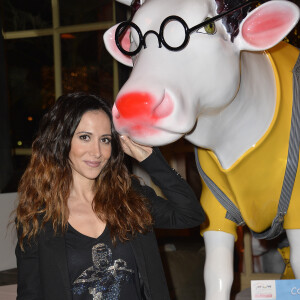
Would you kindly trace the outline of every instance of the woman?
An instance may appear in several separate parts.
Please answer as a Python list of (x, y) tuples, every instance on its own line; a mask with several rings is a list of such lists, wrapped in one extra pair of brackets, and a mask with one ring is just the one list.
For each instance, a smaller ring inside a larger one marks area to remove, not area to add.
[[(204, 219), (204, 213), (192, 190), (182, 178), (169, 167), (158, 150), (136, 144), (127, 137), (117, 135), (112, 122), (111, 107), (97, 96), (81, 93), (74, 93), (61, 96), (50, 111), (43, 117), (37, 137), (34, 141), (31, 160), (21, 180), (19, 187), (19, 201), (16, 221), (18, 233), (18, 243), (16, 249), (18, 272), (18, 299), (81, 300), (85, 299), (102, 300), (169, 299), (167, 288), (153, 227), (168, 228), (185, 228), (198, 226)], [(124, 152), (137, 160), (161, 189), (168, 200), (158, 197), (150, 187), (141, 184), (137, 178), (129, 173), (123, 162)]]

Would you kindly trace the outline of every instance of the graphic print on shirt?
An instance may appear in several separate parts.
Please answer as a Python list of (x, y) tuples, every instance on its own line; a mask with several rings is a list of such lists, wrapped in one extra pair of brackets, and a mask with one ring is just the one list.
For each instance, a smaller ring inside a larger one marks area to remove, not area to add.
[(92, 255), (93, 265), (87, 269), (73, 282), (72, 287), (73, 294), (82, 295), (86, 290), (93, 296), (93, 300), (118, 300), (120, 296), (120, 288), (122, 283), (129, 280), (134, 275), (134, 271), (130, 269), (127, 269), (127, 262), (121, 259), (112, 260), (112, 251), (105, 243), (100, 243), (93, 246), (92, 251)]

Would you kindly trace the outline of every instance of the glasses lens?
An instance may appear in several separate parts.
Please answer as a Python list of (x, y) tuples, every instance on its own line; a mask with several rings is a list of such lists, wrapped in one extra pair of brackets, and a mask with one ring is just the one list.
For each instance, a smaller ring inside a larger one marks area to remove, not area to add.
[(134, 23), (128, 22), (124, 22), (119, 25), (116, 30), (116, 43), (119, 49), (123, 54), (127, 55), (132, 56), (138, 53), (139, 52), (141, 47), (140, 36), (139, 32), (140, 32), (139, 28)]
[(186, 45), (188, 42), (189, 38), (188, 27), (184, 20), (177, 16), (170, 16), (164, 20), (161, 26), (162, 44), (168, 49), (173, 51), (177, 51), (183, 49)]

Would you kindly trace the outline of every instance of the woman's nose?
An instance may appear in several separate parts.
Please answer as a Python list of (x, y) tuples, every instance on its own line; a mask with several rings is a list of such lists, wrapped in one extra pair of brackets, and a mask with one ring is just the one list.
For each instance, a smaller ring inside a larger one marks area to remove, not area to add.
[(101, 147), (99, 142), (97, 141), (96, 143), (95, 141), (92, 145), (90, 152), (91, 155), (97, 158), (101, 157)]

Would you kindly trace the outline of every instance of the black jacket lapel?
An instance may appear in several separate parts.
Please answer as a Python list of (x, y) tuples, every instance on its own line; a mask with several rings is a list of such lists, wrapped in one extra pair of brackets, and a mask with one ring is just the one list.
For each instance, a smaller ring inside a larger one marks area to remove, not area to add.
[(56, 234), (55, 236), (52, 227), (51, 230), (46, 230), (44, 243), (40, 241), (40, 253), (42, 254), (41, 261), (44, 266), (40, 269), (44, 270), (43, 278), (45, 278), (44, 286), (45, 288), (45, 299), (66, 300), (70, 300), (72, 299), (70, 283), (67, 263), (66, 252), (65, 239), (62, 234)]
[(140, 282), (142, 294), (143, 299), (150, 300), (151, 298), (149, 285), (148, 276), (146, 271), (146, 267), (145, 262), (143, 250), (138, 238), (137, 237), (132, 239), (131, 238), (130, 242), (135, 258), (137, 265), (139, 273)]

